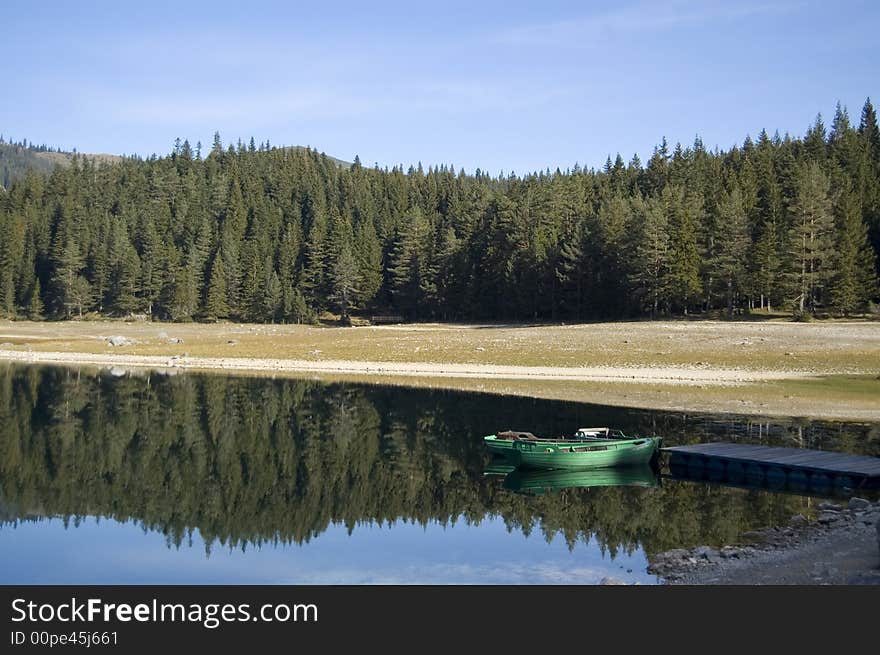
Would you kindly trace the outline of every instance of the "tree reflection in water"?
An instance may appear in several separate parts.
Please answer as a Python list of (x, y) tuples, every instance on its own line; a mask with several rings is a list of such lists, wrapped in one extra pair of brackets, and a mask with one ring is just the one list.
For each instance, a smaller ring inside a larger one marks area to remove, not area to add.
[(605, 553), (632, 552), (641, 546), (647, 553), (678, 547), (729, 542), (747, 529), (784, 522), (794, 513), (810, 514), (814, 502), (807, 497), (667, 481), (655, 486), (570, 486), (542, 495), (514, 493), (497, 477), (482, 475), (489, 461), (480, 437), (503, 428), (527, 429), (542, 434), (561, 434), (585, 424), (609, 424), (629, 432), (662, 434), (668, 444), (727, 439), (831, 448), (880, 455), (879, 426), (679, 414), (446, 391), (195, 374), (172, 375), (142, 372), (122, 375), (72, 368), (5, 365), (0, 366), (0, 512), (7, 530), (19, 521), (55, 515), (75, 524), (86, 515), (138, 521), (148, 530), (162, 532), (172, 546), (180, 546), (197, 528), (207, 544), (232, 546), (308, 542), (334, 523), (344, 523), (350, 532), (363, 522), (384, 524), (396, 521), (449, 524), (462, 519), (477, 526), (486, 516), (501, 516), (510, 530), (542, 533), (547, 540), (564, 539), (571, 549), (593, 537)]

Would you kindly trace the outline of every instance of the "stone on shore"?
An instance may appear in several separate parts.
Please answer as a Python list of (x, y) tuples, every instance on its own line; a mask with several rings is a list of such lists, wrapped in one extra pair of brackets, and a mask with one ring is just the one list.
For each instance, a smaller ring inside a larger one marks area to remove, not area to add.
[(717, 560), (720, 556), (718, 551), (708, 546), (701, 546), (694, 549), (693, 553), (695, 557), (704, 559), (710, 562)]

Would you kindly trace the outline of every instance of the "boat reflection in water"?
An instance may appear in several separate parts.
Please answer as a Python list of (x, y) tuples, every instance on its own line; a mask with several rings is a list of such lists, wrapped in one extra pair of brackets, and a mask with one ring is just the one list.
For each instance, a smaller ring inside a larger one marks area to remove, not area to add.
[(514, 492), (531, 495), (541, 495), (569, 488), (583, 488), (623, 486), (649, 488), (660, 485), (660, 476), (657, 470), (649, 466), (643, 466), (593, 469), (577, 471), (565, 470), (525, 470), (516, 468), (508, 464), (493, 462), (483, 471), (486, 476), (504, 476), (503, 487)]

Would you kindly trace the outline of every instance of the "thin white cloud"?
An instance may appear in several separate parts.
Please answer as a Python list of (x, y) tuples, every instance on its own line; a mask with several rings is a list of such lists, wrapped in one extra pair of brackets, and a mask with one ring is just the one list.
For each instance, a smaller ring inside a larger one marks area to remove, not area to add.
[(173, 126), (178, 125), (203, 125), (214, 126), (238, 123), (260, 126), (291, 120), (307, 120), (319, 118), (351, 118), (380, 107), (381, 103), (366, 96), (331, 88), (284, 91), (266, 89), (242, 92), (238, 90), (227, 93), (203, 94), (154, 93), (148, 94), (117, 93), (111, 90), (84, 94), (80, 97), (82, 110), (97, 113), (120, 123), (126, 123)]
[(337, 80), (335, 84), (309, 84), (291, 90), (258, 83), (233, 89), (198, 93), (164, 89), (147, 92), (129, 89), (97, 88), (71, 90), (79, 111), (125, 125), (176, 126), (220, 126), (234, 124), (257, 128), (297, 121), (355, 120), (372, 116), (419, 112), (443, 113), (450, 115), (528, 109), (561, 99), (569, 92), (561, 86), (534, 83), (529, 80), (485, 81), (478, 79), (441, 80), (426, 82), (397, 79), (379, 93), (368, 86)]
[(610, 12), (558, 21), (515, 27), (495, 35), (494, 41), (508, 45), (576, 48), (597, 46), (628, 36), (666, 31), (680, 26), (704, 24), (741, 19), (761, 15), (787, 12), (798, 5), (791, 2), (765, 2), (743, 3), (717, 2), (696, 2), (692, 0), (674, 0), (670, 2), (641, 2), (621, 7)]
[(365, 570), (357, 568), (330, 568), (319, 571), (301, 571), (279, 582), (290, 584), (355, 585), (372, 584), (395, 585), (419, 585), (448, 584), (459, 585), (482, 584), (566, 584), (583, 585), (598, 584), (603, 577), (613, 576), (632, 582), (650, 582), (654, 580), (652, 576), (622, 574), (609, 562), (608, 568), (586, 566), (564, 567), (554, 562), (516, 562), (506, 561), (504, 566), (443, 563), (397, 566), (392, 570)]

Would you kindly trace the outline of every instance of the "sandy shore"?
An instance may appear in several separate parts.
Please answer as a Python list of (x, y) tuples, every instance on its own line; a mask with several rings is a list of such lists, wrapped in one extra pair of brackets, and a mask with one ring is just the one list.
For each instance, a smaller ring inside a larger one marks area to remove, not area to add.
[(0, 350), (0, 359), (32, 363), (153, 368), (170, 368), (200, 370), (319, 373), (372, 376), (379, 375), (431, 378), (464, 378), (522, 380), (564, 380), (587, 382), (653, 383), (679, 385), (728, 385), (740, 383), (807, 378), (806, 374), (799, 372), (748, 370), (713, 368), (709, 369), (690, 366), (666, 367), (632, 366), (559, 367), (519, 366), (413, 362), (349, 361), (335, 360), (319, 361), (260, 358), (156, 356), (68, 352)]

